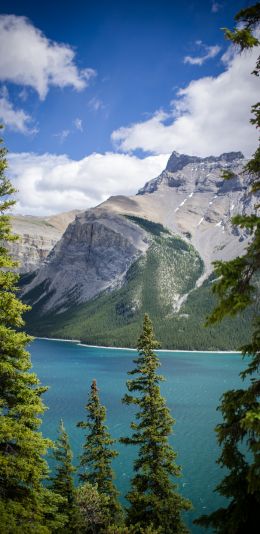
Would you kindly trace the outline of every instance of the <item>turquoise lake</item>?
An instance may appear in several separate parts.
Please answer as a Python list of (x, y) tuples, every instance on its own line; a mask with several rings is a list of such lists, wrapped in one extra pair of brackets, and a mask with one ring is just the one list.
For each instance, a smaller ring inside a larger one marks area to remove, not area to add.
[[(159, 352), (161, 363), (160, 374), (165, 375), (166, 381), (161, 384), (161, 390), (176, 422), (170, 441), (174, 449), (178, 454), (177, 463), (182, 466), (183, 476), (178, 480), (179, 491), (192, 500), (194, 510), (184, 517), (192, 533), (211, 532), (192, 525), (192, 519), (204, 513), (209, 513), (224, 503), (223, 499), (213, 491), (224, 473), (216, 463), (220, 450), (216, 442), (214, 428), (220, 420), (221, 414), (216, 410), (221, 395), (228, 389), (243, 387), (239, 374), (247, 365), (237, 353), (224, 353)], [(133, 419), (134, 408), (122, 405), (121, 399), (126, 391), (127, 372), (133, 368), (134, 351), (86, 347), (73, 343), (58, 341), (36, 339), (29, 347), (32, 357), (33, 369), (38, 375), (43, 385), (48, 385), (49, 389), (43, 397), (48, 409), (45, 414), (41, 430), (45, 436), (55, 439), (60, 418), (64, 420), (74, 454), (74, 464), (78, 465), (78, 458), (84, 438), (84, 431), (75, 427), (77, 422), (84, 419), (86, 413), (84, 409), (92, 380), (96, 378), (100, 393), (101, 402), (107, 407), (107, 423), (113, 438), (129, 435), (129, 422)], [(114, 462), (117, 486), (123, 497), (127, 492), (132, 471), (132, 464), (135, 454), (134, 448), (118, 444), (116, 447), (120, 453)]]

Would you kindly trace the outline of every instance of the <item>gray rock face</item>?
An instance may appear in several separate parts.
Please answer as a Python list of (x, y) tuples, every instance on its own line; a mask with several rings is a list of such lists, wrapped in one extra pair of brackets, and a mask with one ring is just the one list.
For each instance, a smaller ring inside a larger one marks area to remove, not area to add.
[[(205, 169), (209, 172), (218, 168), (223, 169), (231, 169), (244, 159), (243, 153), (239, 152), (224, 153), (217, 157), (211, 156), (204, 158), (184, 154), (180, 154), (174, 151), (170, 157), (167, 164), (166, 169), (162, 172), (160, 176), (146, 183), (144, 187), (139, 190), (137, 194), (142, 195), (146, 193), (152, 193), (157, 190), (160, 185), (164, 183), (170, 187), (186, 187), (188, 177), (186, 171), (187, 167), (191, 170), (197, 170), (199, 169), (202, 174), (205, 174)], [(221, 178), (218, 181), (220, 185), (224, 182)], [(191, 181), (193, 177), (190, 172)], [(183, 173), (179, 172), (185, 169)]]
[(27, 273), (36, 269), (42, 264), (55, 244), (58, 242), (68, 225), (75, 217), (79, 211), (75, 210), (70, 212), (62, 213), (58, 215), (50, 217), (19, 216), (12, 217), (12, 224), (13, 232), (19, 236), (19, 240), (9, 243), (8, 247), (15, 260), (19, 262), (18, 272), (23, 273)]
[[(110, 291), (121, 286), (130, 265), (141, 255), (145, 253), (150, 243), (149, 235), (137, 224), (122, 215), (133, 215), (160, 223), (193, 245), (204, 261), (205, 271), (198, 281), (200, 285), (213, 269), (212, 262), (219, 259), (228, 260), (242, 254), (250, 239), (248, 232), (232, 226), (231, 219), (234, 214), (252, 212), (256, 203), (256, 197), (249, 193), (248, 185), (251, 178), (243, 173), (245, 161), (241, 153), (225, 153), (218, 157), (199, 158), (194, 156), (181, 155), (174, 152), (170, 158), (166, 168), (160, 176), (147, 183), (136, 196), (130, 197), (118, 196), (112, 197), (97, 207), (80, 214), (76, 218), (68, 227), (63, 236), (56, 244), (39, 269), (35, 277), (23, 291), (32, 304), (40, 303), (44, 312), (54, 308), (59, 313), (73, 304), (87, 301), (104, 291)], [(229, 181), (223, 180), (222, 170), (230, 170), (235, 174), (235, 178)]]
[(41, 288), (40, 293), (35, 297), (34, 304), (48, 295), (48, 299), (43, 308), (44, 312), (50, 309), (64, 310), (72, 304), (84, 302), (94, 297), (104, 290), (110, 290), (121, 285), (125, 275), (131, 264), (147, 249), (148, 245), (146, 234), (142, 229), (124, 217), (98, 210), (90, 210), (76, 217), (75, 221), (69, 225), (62, 238), (55, 246), (46, 261), (25, 291), (28, 294), (37, 287)]
[[(256, 203), (256, 197), (249, 192), (250, 177), (244, 174), (243, 169), (246, 162), (241, 152), (224, 153), (218, 157), (211, 156), (206, 158), (184, 155), (173, 152), (164, 171), (156, 178), (148, 182), (138, 193), (135, 197), (126, 198), (125, 205), (121, 196), (119, 203), (117, 197), (113, 197), (102, 205), (107, 209), (122, 213), (129, 213), (161, 223), (178, 235), (189, 240), (199, 252), (205, 264), (205, 277), (213, 270), (212, 262), (219, 259), (228, 260), (242, 254), (250, 238), (248, 232), (232, 226), (231, 218), (238, 213), (244, 214), (252, 212)], [(231, 170), (235, 175), (234, 179), (227, 181), (222, 178), (222, 170)]]

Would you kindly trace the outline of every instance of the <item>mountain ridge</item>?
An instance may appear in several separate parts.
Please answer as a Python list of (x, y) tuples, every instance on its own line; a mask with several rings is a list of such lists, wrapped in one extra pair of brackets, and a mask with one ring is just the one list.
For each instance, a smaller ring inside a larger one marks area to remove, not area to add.
[[(221, 162), (227, 167), (237, 160), (243, 160), (245, 159), (242, 152), (234, 152), (224, 153), (219, 156), (209, 156), (204, 158), (196, 156), (192, 156), (185, 154), (181, 154), (175, 151), (173, 151), (167, 163), (165, 170), (158, 177), (151, 180), (147, 182), (143, 188), (139, 189), (137, 195), (145, 194), (145, 192), (152, 192), (151, 187), (152, 184), (156, 184), (156, 189), (153, 190), (158, 189), (158, 183), (160, 183), (160, 177), (167, 176), (167, 173), (174, 173), (182, 170), (186, 166), (190, 164), (218, 163)], [(170, 185), (169, 181), (167, 185)]]
[[(121, 343), (127, 343), (128, 335), (143, 311), (148, 311), (164, 331), (164, 324), (183, 324), (182, 328), (186, 333), (187, 323), (195, 324), (192, 314), (196, 313), (194, 306), (191, 314), (187, 312), (192, 292), (205, 300), (205, 292), (198, 290), (213, 271), (212, 261), (219, 259), (231, 259), (244, 251), (250, 237), (247, 231), (233, 228), (230, 219), (234, 213), (249, 213), (253, 208), (255, 198), (247, 194), (250, 177), (244, 175), (243, 167), (245, 162), (241, 153), (224, 153), (218, 157), (198, 158), (173, 152), (165, 170), (156, 178), (145, 184), (143, 192), (131, 197), (118, 196), (110, 198), (96, 207), (76, 215), (75, 220), (69, 225), (44, 262), (23, 287), (23, 297), (33, 308), (33, 334), (37, 333), (41, 323), (43, 328), (52, 328), (52, 335), (78, 337), (94, 343), (96, 338), (105, 343), (95, 332), (95, 328), (104, 328), (108, 339), (112, 331), (116, 339), (121, 339), (121, 332), (126, 332)], [(80, 309), (86, 318), (85, 325), (93, 332), (89, 338), (83, 327), (76, 328), (74, 320), (80, 321)], [(99, 306), (107, 310), (106, 321), (113, 320), (113, 327), (107, 330), (100, 319)], [(235, 179), (228, 182), (223, 179), (222, 171), (228, 169), (234, 173)], [(199, 328), (203, 339), (203, 330), (198, 325), (192, 330), (194, 337)], [(147, 297), (147, 292), (153, 294), (153, 300)], [(152, 279), (144, 283), (143, 277)], [(48, 334), (46, 330), (40, 334)], [(209, 284), (206, 291), (210, 292)]]
[(13, 232), (19, 236), (19, 240), (8, 244), (8, 246), (14, 260), (20, 262), (16, 272), (24, 273), (32, 271), (40, 267), (54, 246), (61, 238), (69, 223), (73, 221), (80, 210), (73, 210), (66, 212), (51, 216), (42, 217), (26, 215), (17, 215), (11, 217), (11, 221)]

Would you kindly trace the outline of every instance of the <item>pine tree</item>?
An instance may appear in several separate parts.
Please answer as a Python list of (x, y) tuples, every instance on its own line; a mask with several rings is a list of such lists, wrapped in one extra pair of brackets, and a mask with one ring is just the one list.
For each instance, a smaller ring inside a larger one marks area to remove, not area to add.
[[(216, 489), (222, 495), (229, 499), (229, 504), (207, 516), (203, 516), (194, 522), (207, 528), (212, 526), (215, 532), (222, 534), (240, 534), (257, 532), (257, 519), (260, 507), (260, 428), (259, 419), (260, 407), (259, 403), (260, 387), (260, 382), (257, 377), (260, 361), (260, 320), (259, 315), (255, 319), (255, 328), (251, 341), (248, 345), (241, 348), (243, 356), (249, 357), (250, 361), (246, 370), (241, 373), (241, 379), (250, 378), (250, 385), (246, 388), (228, 391), (223, 395), (221, 404), (219, 408), (223, 416), (223, 422), (216, 427), (218, 441), (222, 448), (222, 452), (218, 462), (220, 466), (226, 468), (228, 472)], [(207, 324), (213, 324), (219, 322), (227, 315), (235, 315), (248, 306), (255, 303), (259, 295), (260, 245), (260, 219), (258, 212), (260, 205), (255, 205), (255, 212), (250, 215), (243, 215), (235, 216), (232, 220), (233, 224), (249, 230), (252, 236), (250, 243), (244, 255), (228, 262), (215, 262), (215, 269), (218, 279), (214, 287), (214, 291), (219, 297), (219, 304), (208, 319)], [(260, 44), (253, 31), (260, 23), (260, 3), (240, 11), (235, 17), (239, 25), (234, 31), (226, 30), (226, 37), (243, 50), (252, 48)], [(245, 166), (245, 170), (251, 174), (250, 194), (260, 189), (260, 147), (258, 147), (254, 155)], [(256, 103), (252, 108), (254, 116), (251, 122), (260, 128), (260, 103)], [(252, 74), (259, 77), (260, 71), (260, 57)], [(227, 172), (225, 178), (232, 179), (233, 175)]]
[(41, 386), (37, 377), (34, 373), (29, 372), (31, 367), (30, 356), (25, 349), (31, 338), (21, 331), (16, 331), (23, 326), (22, 314), (28, 309), (16, 296), (18, 277), (12, 270), (16, 265), (10, 256), (7, 247), (7, 243), (16, 239), (11, 230), (10, 219), (6, 212), (16, 202), (11, 198), (15, 191), (12, 185), (5, 175), (7, 165), (5, 148), (1, 147), (0, 152), (0, 301), (0, 458), (0, 527), (1, 533), (48, 533), (57, 525), (62, 524), (62, 520), (59, 516), (55, 517), (57, 497), (44, 487), (42, 483), (48, 472), (47, 464), (43, 457), (52, 443), (48, 440), (44, 439), (38, 430), (41, 421), (39, 417), (45, 410), (41, 397), (46, 388)]
[(109, 497), (109, 507), (110, 519), (112, 523), (121, 520), (121, 508), (117, 500), (118, 494), (113, 482), (114, 476), (111, 464), (112, 459), (119, 454), (114, 450), (111, 447), (115, 441), (111, 437), (105, 424), (106, 416), (106, 409), (100, 402), (96, 380), (93, 380), (89, 397), (86, 407), (87, 413), (87, 421), (78, 423), (78, 426), (88, 430), (85, 441), (83, 454), (81, 455), (80, 464), (84, 471), (78, 476), (82, 482), (87, 482), (95, 486), (96, 485), (98, 490), (101, 494)]
[(142, 527), (148, 527), (161, 528), (162, 534), (179, 533), (184, 533), (188, 531), (182, 521), (181, 512), (191, 507), (190, 502), (178, 494), (176, 484), (171, 477), (180, 477), (181, 471), (175, 462), (176, 454), (169, 444), (168, 440), (174, 421), (166, 405), (165, 399), (161, 396), (159, 383), (164, 379), (155, 372), (160, 365), (159, 359), (154, 351), (159, 345), (154, 336), (152, 324), (147, 314), (144, 316), (143, 329), (138, 342), (139, 357), (134, 361), (136, 368), (127, 374), (137, 376), (126, 383), (130, 393), (137, 392), (137, 396), (126, 394), (122, 401), (127, 404), (134, 404), (138, 406), (138, 410), (135, 421), (130, 424), (133, 431), (132, 437), (121, 438), (121, 442), (125, 444), (137, 445), (139, 449), (137, 458), (134, 464), (135, 475), (132, 480), (132, 487), (127, 496), (131, 506), (128, 511), (128, 522), (134, 525), (138, 524)]
[(63, 499), (58, 510), (66, 516), (66, 521), (60, 532), (68, 533), (77, 531), (79, 516), (76, 500), (76, 490), (74, 484), (73, 475), (77, 469), (72, 464), (73, 454), (70, 445), (68, 435), (66, 432), (63, 421), (61, 420), (59, 428), (59, 435), (53, 452), (53, 456), (56, 461), (55, 474), (51, 479), (52, 483), (51, 487), (55, 493), (59, 494)]
[(154, 529), (154, 528), (150, 526), (144, 527), (133, 526), (129, 525), (130, 526), (126, 526), (120, 527), (114, 526), (108, 527), (105, 534), (162, 534), (162, 530), (160, 528), (158, 529)]
[(95, 485), (85, 482), (77, 488), (77, 494), (76, 492), (78, 506), (80, 511), (80, 519), (79, 530), (80, 534), (100, 534), (98, 533), (107, 534), (109, 527), (110, 519), (110, 511), (109, 504), (110, 500), (109, 496), (104, 494), (99, 491), (96, 484)]

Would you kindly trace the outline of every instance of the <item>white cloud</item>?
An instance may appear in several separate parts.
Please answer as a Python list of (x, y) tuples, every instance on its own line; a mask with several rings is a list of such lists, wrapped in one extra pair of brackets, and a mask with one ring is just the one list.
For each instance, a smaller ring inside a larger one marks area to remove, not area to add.
[(28, 91), (24, 86), (21, 91), (19, 93), (19, 97), (24, 103), (28, 98)]
[(10, 101), (7, 89), (3, 87), (0, 92), (0, 122), (1, 122), (12, 130), (20, 132), (26, 134), (37, 133), (37, 129), (29, 126), (32, 121), (31, 116), (27, 114), (24, 110), (20, 109), (14, 109), (13, 105)]
[(189, 64), (202, 66), (208, 59), (211, 59), (215, 57), (219, 53), (221, 49), (218, 45), (210, 46), (202, 45), (204, 44), (200, 41), (199, 42), (198, 40), (196, 44), (203, 48), (204, 52), (204, 54), (200, 56), (186, 56), (184, 59), (184, 63), (189, 63)]
[(58, 138), (61, 144), (65, 141), (65, 139), (69, 136), (70, 132), (68, 129), (66, 129), (62, 130), (62, 131), (55, 134), (53, 134), (53, 136)]
[(41, 31), (33, 26), (31, 22), (26, 18), (13, 15), (0, 15), (0, 80), (6, 81), (21, 85), (30, 86), (36, 90), (41, 100), (45, 98), (48, 92), (50, 86), (57, 86), (61, 88), (67, 86), (71, 86), (77, 90), (82, 90), (87, 86), (89, 81), (95, 74), (94, 69), (79, 69), (75, 63), (75, 52), (68, 44), (60, 44), (54, 41), (47, 39)]
[(259, 80), (250, 74), (254, 67), (259, 51), (256, 49), (251, 52), (241, 54), (231, 53), (230, 49), (222, 58), (225, 69), (221, 74), (215, 77), (204, 77), (192, 82), (185, 88), (179, 91), (177, 100), (171, 102), (172, 108), (169, 113), (158, 112), (151, 118), (145, 121), (121, 128), (113, 132), (112, 139), (118, 148), (126, 152), (133, 151), (137, 149), (157, 154), (168, 153), (174, 150), (185, 153), (203, 156), (214, 155), (233, 150), (242, 150), (246, 156), (250, 156), (257, 146), (257, 134), (255, 128), (249, 123), (251, 106), (259, 100)]
[(51, 214), (72, 209), (86, 209), (97, 205), (112, 195), (122, 194), (126, 195), (135, 194), (139, 188), (143, 186), (146, 181), (158, 176), (165, 167), (169, 155), (151, 156), (141, 159), (134, 156), (113, 153), (99, 154), (94, 153), (78, 161), (72, 160), (66, 155), (61, 156), (49, 154), (40, 155), (29, 153), (9, 154), (9, 173), (15, 186), (18, 190), (17, 197), (16, 213), (40, 215)]
[(217, 2), (213, 1), (212, 4), (211, 9), (212, 13), (217, 13), (221, 8), (222, 6), (223, 5)]
[(93, 97), (88, 103), (88, 107), (93, 110), (96, 111), (97, 111), (104, 108), (105, 107), (103, 101), (97, 97)]
[(83, 123), (82, 119), (78, 118), (77, 117), (74, 121), (74, 125), (76, 129), (82, 132), (83, 132)]

